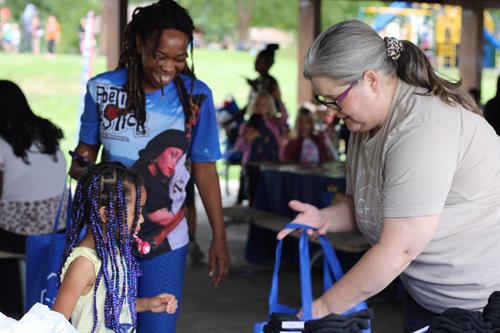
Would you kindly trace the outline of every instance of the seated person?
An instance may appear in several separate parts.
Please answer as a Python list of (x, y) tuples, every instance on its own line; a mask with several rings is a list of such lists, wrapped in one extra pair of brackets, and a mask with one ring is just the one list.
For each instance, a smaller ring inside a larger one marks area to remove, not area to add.
[(276, 108), (273, 98), (270, 93), (261, 90), (254, 98), (249, 106), (251, 116), (247, 122), (240, 127), (239, 136), (236, 143), (236, 149), (240, 150), (243, 154), (242, 163), (244, 169), (247, 194), (251, 206), (258, 181), (259, 169), (258, 164), (265, 162), (275, 163), (279, 161), (280, 151), (279, 120), (276, 120)]
[(322, 133), (315, 133), (314, 122), (313, 115), (310, 110), (302, 106), (299, 110), (296, 120), (295, 127), (297, 137), (289, 141), (284, 150), (284, 162), (289, 163), (310, 164), (308, 165), (320, 164), (331, 160), (331, 156), (328, 152), (327, 145), (325, 144), (325, 140), (330, 140)]
[[(59, 226), (63, 230), (66, 223), (66, 201), (61, 198), (66, 176), (66, 162), (59, 145), (63, 135), (62, 131), (50, 121), (35, 114), (32, 110), (25, 95), (17, 84), (6, 80), (0, 80), (0, 98), (3, 102), (0, 106), (2, 117), (0, 124), (0, 251), (25, 255), (26, 236), (48, 234), (52, 232), (59, 205), (62, 203)], [(20, 318), (23, 313), (23, 288), (19, 271), (19, 261), (14, 258), (5, 258), (0, 261), (0, 283), (3, 287), (0, 291), (0, 312), (15, 318)]]
[(235, 150), (234, 146), (236, 142), (241, 124), (244, 122), (244, 110), (240, 110), (233, 97), (229, 97), (224, 100), (223, 105), (217, 109), (217, 121), (221, 129), (223, 129), (226, 136), (225, 147), (223, 157), (228, 163), (239, 164), (241, 163), (241, 152)]

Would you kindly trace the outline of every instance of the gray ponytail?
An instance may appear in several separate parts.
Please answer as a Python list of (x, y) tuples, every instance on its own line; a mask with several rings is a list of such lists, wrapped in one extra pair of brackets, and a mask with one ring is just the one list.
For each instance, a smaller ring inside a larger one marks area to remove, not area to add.
[(304, 63), (304, 75), (308, 80), (315, 76), (323, 76), (333, 78), (341, 84), (348, 84), (361, 78), (362, 73), (368, 70), (380, 71), (386, 75), (396, 74), (400, 79), (411, 85), (427, 89), (426, 95), (436, 95), (444, 102), (450, 105), (459, 105), (475, 113), (482, 115), (482, 112), (471, 97), (461, 86), (461, 81), (453, 83), (438, 76), (426, 56), (419, 48), (409, 41), (402, 41), (403, 49), (398, 59), (394, 60), (388, 56), (386, 46), (383, 39), (368, 25), (358, 20), (347, 20), (332, 26), (317, 37), (308, 51)]

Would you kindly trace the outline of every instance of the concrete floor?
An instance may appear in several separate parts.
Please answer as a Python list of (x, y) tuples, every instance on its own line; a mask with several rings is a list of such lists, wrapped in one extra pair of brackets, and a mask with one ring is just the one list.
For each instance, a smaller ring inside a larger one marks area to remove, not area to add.
[[(244, 225), (232, 226), (227, 229), (228, 244), (232, 261), (230, 274), (221, 286), (214, 288), (211, 284), (205, 259), (203, 265), (191, 265), (188, 259), (184, 290), (184, 298), (180, 308), (181, 312), (177, 327), (177, 333), (234, 333), (253, 332), (253, 323), (266, 320), (268, 295), (271, 282), (272, 268), (271, 264), (263, 265), (253, 265), (248, 263), (243, 256), (248, 227)], [(390, 333), (402, 331), (402, 303), (386, 295), (391, 294), (386, 290), (383, 295), (375, 296), (369, 303), (375, 314), (372, 333)], [(280, 272), (280, 302), (289, 305), (298, 305), (300, 301), (300, 293), (298, 289), (298, 269), (293, 267), (285, 267)], [(200, 200), (197, 195), (198, 224), (197, 239), (205, 254), (208, 252), (211, 234), (209, 225)], [(227, 196), (223, 193), (223, 206), (232, 205), (235, 201), (237, 185), (234, 181), (230, 183), (231, 195)], [(319, 271), (313, 277), (315, 288), (321, 288), (321, 276)]]

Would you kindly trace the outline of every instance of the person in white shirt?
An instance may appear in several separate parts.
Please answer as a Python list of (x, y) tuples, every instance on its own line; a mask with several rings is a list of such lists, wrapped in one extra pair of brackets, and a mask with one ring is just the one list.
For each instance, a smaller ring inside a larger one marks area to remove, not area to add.
[[(25, 237), (31, 235), (46, 234), (52, 232), (55, 217), (65, 184), (66, 170), (66, 163), (62, 153), (59, 148), (59, 142), (63, 135), (62, 131), (48, 120), (35, 115), (32, 111), (21, 89), (14, 83), (4, 80), (0, 80), (0, 114), (2, 118), (0, 122), (0, 251), (12, 253), (25, 253)], [(17, 261), (13, 259), (0, 260), (1, 270), (0, 284), (12, 286), (0, 290), (0, 312), (18, 314), (22, 313), (22, 297), (17, 265)], [(60, 229), (65, 227), (66, 208), (64, 204), (61, 214)]]

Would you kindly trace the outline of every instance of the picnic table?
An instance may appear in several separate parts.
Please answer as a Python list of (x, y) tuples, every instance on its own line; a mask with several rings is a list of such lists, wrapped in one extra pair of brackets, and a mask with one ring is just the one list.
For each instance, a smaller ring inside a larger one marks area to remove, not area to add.
[[(344, 163), (335, 162), (319, 166), (281, 165), (274, 165), (264, 164), (260, 165), (260, 176), (253, 207), (232, 207), (224, 209), (224, 216), (231, 217), (233, 222), (250, 224), (245, 251), (245, 257), (249, 262), (256, 263), (274, 260), (277, 232), (295, 217), (296, 213), (288, 207), (289, 200), (296, 199), (311, 204), (319, 208), (328, 207), (334, 199), (336, 195), (344, 193), (346, 184)], [(328, 235), (337, 251), (340, 251), (340, 261), (348, 262), (346, 266), (351, 266), (368, 247), (368, 245), (360, 235), (351, 233)], [(296, 249), (296, 240), (292, 237), (285, 240), (284, 248)], [(297, 252), (284, 250), (284, 260), (294, 260)]]

